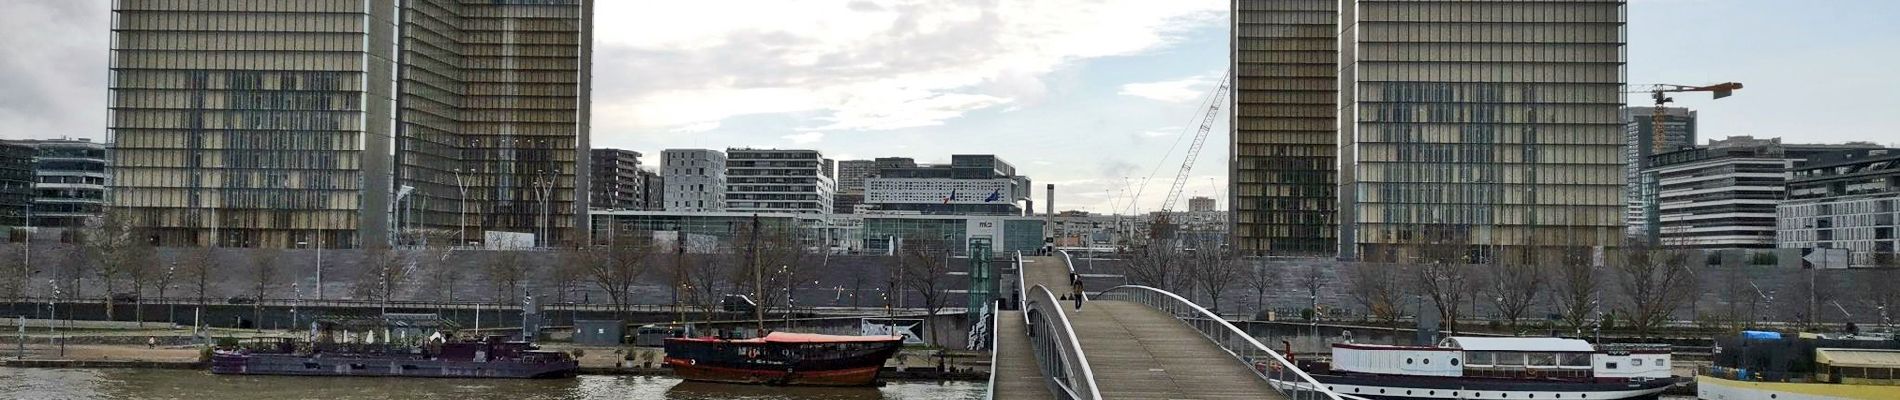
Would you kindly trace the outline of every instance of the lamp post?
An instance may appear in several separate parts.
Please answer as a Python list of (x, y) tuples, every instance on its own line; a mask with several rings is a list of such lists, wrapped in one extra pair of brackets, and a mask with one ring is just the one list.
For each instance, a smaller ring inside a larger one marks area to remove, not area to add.
[[(160, 289), (162, 293), (167, 292), (174, 283), (173, 279), (177, 265), (177, 261), (173, 261), (167, 268), (164, 282), (166, 283)], [(176, 318), (175, 311), (176, 301), (169, 299), (164, 299), (168, 304), (168, 319), (175, 328), (176, 322)], [(166, 297), (161, 295), (160, 297)]]
[(456, 246), (464, 246), (468, 244), (466, 237), (467, 192), (467, 189), (460, 168), (455, 168), (455, 176), (461, 198), (459, 210), (460, 215), (459, 218), (458, 241)]

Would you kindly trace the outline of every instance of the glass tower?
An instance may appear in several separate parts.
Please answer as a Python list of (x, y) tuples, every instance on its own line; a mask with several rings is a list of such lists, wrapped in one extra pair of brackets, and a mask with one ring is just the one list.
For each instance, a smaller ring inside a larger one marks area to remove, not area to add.
[(1333, 256), (1337, 246), (1337, 142), (1337, 0), (1236, 0), (1233, 6), (1233, 47), (1231, 56), (1236, 83), (1233, 90), (1229, 204), (1234, 211), (1231, 231), (1234, 245), (1242, 254), (1273, 256)]
[(1515, 246), (1616, 246), (1623, 237), (1623, 126), (1618, 114), (1623, 102), (1625, 42), (1625, 3), (1620, 0), (1560, 0), (1536, 2), (1347, 0), (1341, 5), (1340, 126), (1342, 256), (1369, 260), (1404, 259), (1407, 244), (1450, 243), (1466, 246), (1469, 259), (1479, 260)]
[(480, 237), (479, 229), (567, 235), (579, 223), (575, 173), (585, 167), (575, 150), (586, 147), (587, 4), (582, 0), (485, 1), (453, 0), (316, 0), (188, 1), (120, 0), (114, 2), (110, 94), (114, 206), (151, 232), (160, 244), (265, 247), (351, 247), (380, 242), (416, 243), (425, 236), (456, 237), (464, 198), (470, 213), (467, 237)]

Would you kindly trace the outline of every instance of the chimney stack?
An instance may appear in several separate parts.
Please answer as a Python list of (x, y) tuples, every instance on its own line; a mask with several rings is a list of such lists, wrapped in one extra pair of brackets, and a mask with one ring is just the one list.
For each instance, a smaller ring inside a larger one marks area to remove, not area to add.
[(1055, 194), (1055, 184), (1046, 184), (1046, 193), (1045, 207), (1047, 215), (1051, 216), (1056, 215), (1054, 198)]

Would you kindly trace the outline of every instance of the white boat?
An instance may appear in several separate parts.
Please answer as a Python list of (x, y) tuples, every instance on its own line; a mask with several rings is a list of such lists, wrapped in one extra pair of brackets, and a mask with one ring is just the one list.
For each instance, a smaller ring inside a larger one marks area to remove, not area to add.
[(1438, 346), (1401, 346), (1346, 343), (1333, 344), (1330, 361), (1299, 361), (1300, 367), (1337, 394), (1374, 399), (1656, 399), (1677, 380), (1671, 375), (1671, 357), (1666, 347), (1646, 346), (1598, 348), (1582, 340), (1555, 338), (1446, 337)]

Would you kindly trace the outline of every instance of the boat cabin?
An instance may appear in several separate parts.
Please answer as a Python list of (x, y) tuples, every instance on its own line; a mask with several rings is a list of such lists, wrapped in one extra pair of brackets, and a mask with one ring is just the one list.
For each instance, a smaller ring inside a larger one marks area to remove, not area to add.
[(1900, 350), (1880, 349), (1819, 348), (1815, 350), (1815, 362), (1817, 366), (1817, 379), (1824, 382), (1863, 385), (1877, 385), (1900, 386)]
[(1481, 337), (1449, 337), (1436, 346), (1395, 346), (1342, 343), (1333, 345), (1331, 368), (1335, 370), (1368, 374), (1453, 377), (1475, 377), (1517, 379), (1554, 379), (1588, 381), (1604, 380), (1619, 381), (1669, 378), (1671, 370), (1668, 350), (1600, 350), (1583, 340), (1554, 338)]

